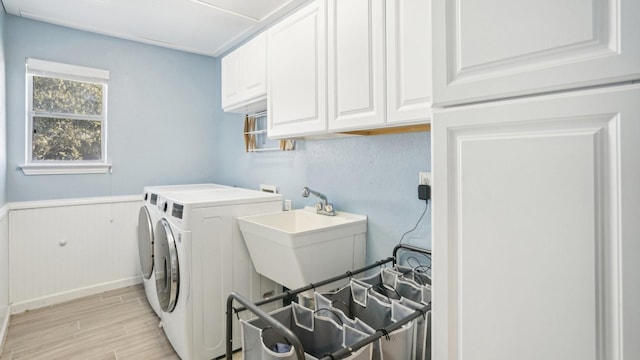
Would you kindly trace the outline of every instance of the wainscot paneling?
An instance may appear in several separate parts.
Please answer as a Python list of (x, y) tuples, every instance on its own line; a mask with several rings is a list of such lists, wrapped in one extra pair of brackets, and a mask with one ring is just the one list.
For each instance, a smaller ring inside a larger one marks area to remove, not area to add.
[(124, 286), (141, 282), (137, 245), (137, 214), (142, 203), (139, 196), (116, 197), (15, 203), (10, 204), (9, 221), (9, 300), (12, 314)]
[(9, 306), (9, 277), (8, 258), (9, 254), (8, 237), (8, 215), (7, 206), (0, 207), (0, 354), (2, 351), (3, 344), (7, 333), (9, 322), (10, 307)]

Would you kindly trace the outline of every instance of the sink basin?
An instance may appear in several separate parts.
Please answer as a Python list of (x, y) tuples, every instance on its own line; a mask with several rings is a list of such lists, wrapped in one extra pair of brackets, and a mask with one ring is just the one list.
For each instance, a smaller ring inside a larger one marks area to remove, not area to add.
[(238, 222), (250, 255), (257, 272), (290, 289), (294, 289), (338, 275), (365, 265), (367, 216), (336, 211), (336, 216), (317, 215), (314, 208), (307, 208), (290, 211), (244, 217), (238, 218)]

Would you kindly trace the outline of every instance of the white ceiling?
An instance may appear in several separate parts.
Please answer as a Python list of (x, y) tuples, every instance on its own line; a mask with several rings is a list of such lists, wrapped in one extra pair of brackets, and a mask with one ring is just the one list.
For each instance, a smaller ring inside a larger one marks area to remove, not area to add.
[(195, 53), (216, 56), (220, 55), (308, 0), (54, 0), (2, 0), (7, 13), (14, 15), (73, 28)]

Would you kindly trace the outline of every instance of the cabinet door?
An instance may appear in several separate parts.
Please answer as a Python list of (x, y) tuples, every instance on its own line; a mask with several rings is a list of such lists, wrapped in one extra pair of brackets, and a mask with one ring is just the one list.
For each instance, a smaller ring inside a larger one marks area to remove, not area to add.
[(387, 73), (387, 124), (414, 123), (424, 123), (429, 122), (432, 96), (431, 91), (432, 82), (431, 75), (431, 0), (404, 0), (400, 1), (386, 1)]
[(247, 112), (264, 110), (266, 107), (266, 84), (267, 76), (266, 72), (267, 64), (266, 34), (262, 33), (224, 57), (221, 62), (222, 100), (222, 106), (225, 111), (230, 111)]
[(268, 135), (272, 138), (278, 138), (323, 133), (327, 130), (326, 88), (327, 77), (326, 64), (326, 0), (317, 0), (286, 18), (268, 31), (268, 71), (269, 75), (268, 86)]
[(445, 0), (433, 2), (434, 42), (434, 104), (439, 105), (457, 104), (617, 82), (640, 78), (640, 0), (626, 0), (561, 1), (553, 0)]
[(266, 97), (267, 63), (267, 44), (266, 33), (262, 33), (241, 47), (241, 63), (240, 72), (242, 76), (242, 97), (245, 102), (251, 101), (260, 98)]
[(222, 58), (221, 63), (221, 104), (223, 109), (227, 109), (238, 102), (240, 98), (240, 81), (239, 74), (240, 70), (239, 55), (239, 51), (234, 51)]
[(438, 360), (503, 360), (578, 359), (585, 360), (640, 359), (640, 313), (637, 308), (640, 303), (640, 167), (640, 86), (633, 85), (453, 109), (435, 113), (432, 125), (434, 162), (433, 235), (434, 266), (433, 331), (433, 359)]
[(329, 0), (328, 28), (329, 40), (328, 64), (329, 78), (329, 129), (348, 129), (378, 127), (385, 124), (385, 95), (384, 78), (385, 74), (384, 21), (384, 0)]

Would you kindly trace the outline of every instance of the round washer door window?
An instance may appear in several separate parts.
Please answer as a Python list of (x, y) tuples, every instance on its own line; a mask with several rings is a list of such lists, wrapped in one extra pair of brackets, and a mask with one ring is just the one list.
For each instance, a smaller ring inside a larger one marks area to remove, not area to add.
[(162, 219), (156, 226), (155, 231), (155, 243), (154, 264), (156, 280), (156, 287), (159, 303), (162, 310), (166, 312), (171, 312), (175, 307), (177, 300), (179, 288), (179, 267), (176, 243), (170, 225), (166, 219)]
[(145, 279), (149, 279), (151, 277), (153, 270), (154, 258), (154, 253), (153, 246), (154, 240), (153, 225), (148, 210), (146, 206), (142, 206), (139, 211), (138, 228), (138, 245), (140, 262), (142, 273)]

